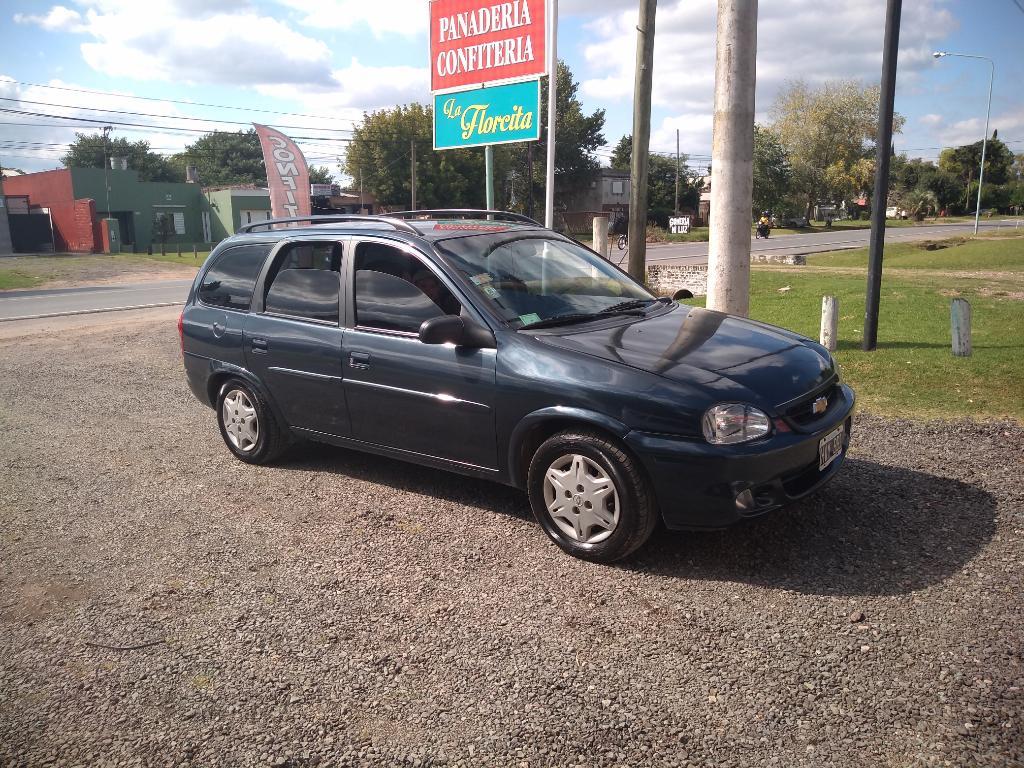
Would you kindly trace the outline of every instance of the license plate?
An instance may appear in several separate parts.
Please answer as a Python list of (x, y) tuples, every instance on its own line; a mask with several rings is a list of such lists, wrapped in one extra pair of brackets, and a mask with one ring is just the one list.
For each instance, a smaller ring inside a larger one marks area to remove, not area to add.
[(842, 453), (844, 433), (844, 426), (841, 425), (820, 440), (819, 445), (819, 471), (824, 470)]

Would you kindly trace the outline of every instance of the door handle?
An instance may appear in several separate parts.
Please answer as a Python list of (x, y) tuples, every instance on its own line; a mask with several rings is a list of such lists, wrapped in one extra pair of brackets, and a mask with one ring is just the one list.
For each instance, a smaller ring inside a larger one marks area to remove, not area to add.
[(351, 368), (359, 370), (365, 370), (370, 368), (371, 355), (367, 352), (354, 352), (356, 351), (350, 353), (349, 362)]
[(251, 341), (251, 347), (254, 352), (262, 353), (266, 353), (268, 350), (268, 343), (266, 339), (260, 338), (253, 338)]

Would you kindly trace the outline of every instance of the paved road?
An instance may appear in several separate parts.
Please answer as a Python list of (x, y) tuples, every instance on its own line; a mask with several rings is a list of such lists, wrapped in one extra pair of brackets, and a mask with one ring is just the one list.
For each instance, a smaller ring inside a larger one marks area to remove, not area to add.
[[(856, 230), (834, 230), (803, 234), (775, 235), (766, 240), (752, 239), (751, 248), (753, 253), (773, 253), (786, 255), (805, 254), (868, 246), (869, 232), (867, 228)], [(661, 263), (700, 264), (707, 263), (708, 242), (652, 244), (648, 248), (648, 263)], [(926, 226), (902, 228), (891, 228), (886, 231), (886, 242), (912, 241), (946, 237), (973, 231), (973, 224), (940, 224)], [(988, 222), (981, 225), (982, 229), (992, 229), (1000, 226), (1013, 228), (1014, 222), (1010, 220)], [(612, 261), (617, 261), (626, 257), (613, 246)]]
[[(16, 291), (0, 291), (0, 321), (172, 305), (184, 302), (191, 280), (168, 280), (157, 282), (62, 289)], [(782, 235), (765, 240), (752, 240), (752, 252), (759, 253), (802, 254), (865, 246), (868, 242), (869, 230), (823, 231), (819, 233)], [(690, 243), (653, 245), (648, 250), (648, 263), (707, 263), (707, 242)], [(970, 224), (943, 224), (908, 228), (888, 229), (886, 236), (887, 242), (930, 239), (971, 231)], [(985, 230), (1003, 225), (1013, 228), (1013, 221), (983, 223)], [(624, 254), (613, 249), (612, 261), (624, 258)]]
[(0, 291), (0, 321), (46, 317), (180, 304), (184, 302), (192, 280), (168, 280), (156, 282), (46, 290)]

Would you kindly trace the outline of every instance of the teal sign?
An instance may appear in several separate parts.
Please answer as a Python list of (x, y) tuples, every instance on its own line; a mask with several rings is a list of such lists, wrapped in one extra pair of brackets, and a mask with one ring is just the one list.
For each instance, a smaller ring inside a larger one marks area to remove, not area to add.
[(434, 148), (437, 150), (539, 140), (540, 91), (539, 80), (434, 95)]

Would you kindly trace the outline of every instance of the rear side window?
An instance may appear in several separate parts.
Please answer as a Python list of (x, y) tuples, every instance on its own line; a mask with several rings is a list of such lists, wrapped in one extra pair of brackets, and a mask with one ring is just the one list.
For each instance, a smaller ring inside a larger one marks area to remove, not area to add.
[(204, 276), (199, 289), (199, 299), (206, 305), (244, 311), (248, 311), (258, 274), (271, 246), (266, 244), (233, 247), (227, 250), (220, 256)]
[(279, 271), (266, 295), (265, 312), (335, 324), (339, 323), (340, 275), (336, 271), (316, 269), (290, 268)]

